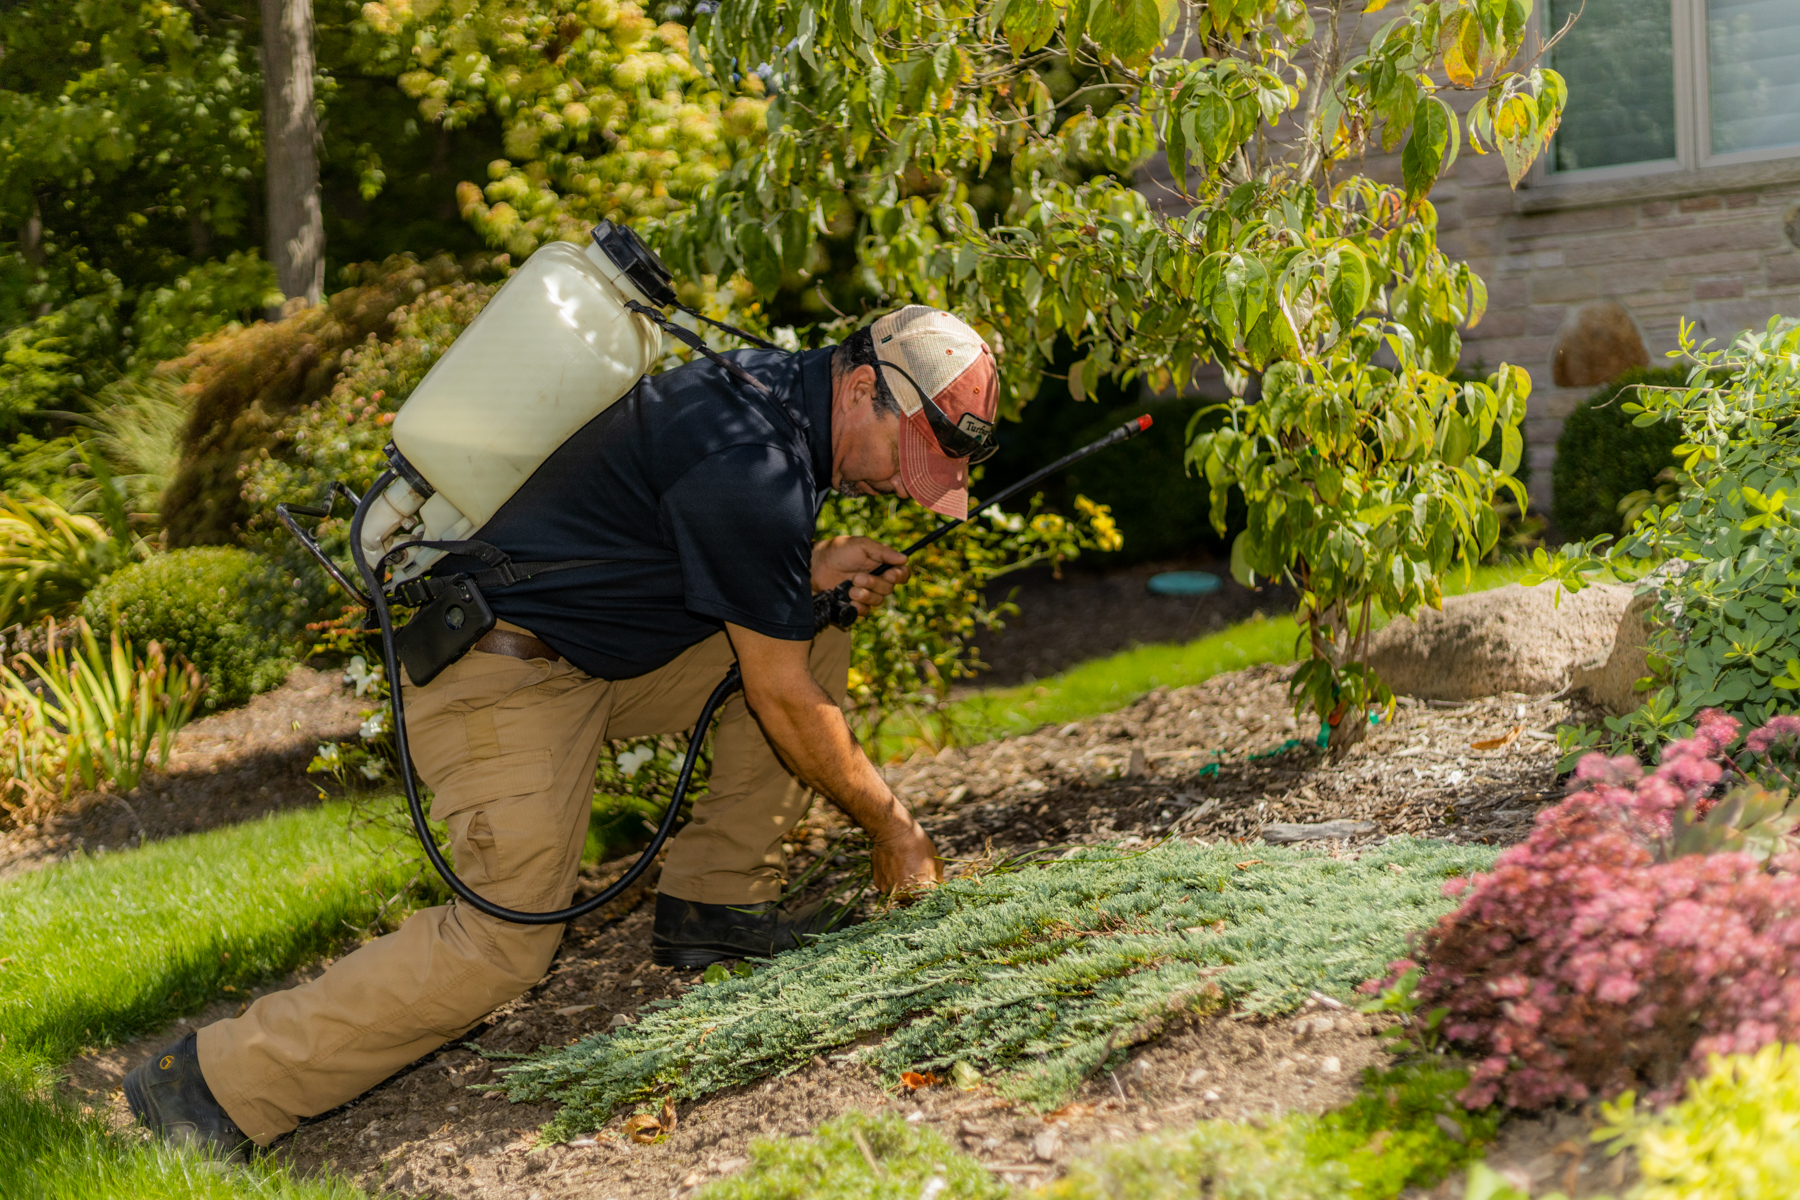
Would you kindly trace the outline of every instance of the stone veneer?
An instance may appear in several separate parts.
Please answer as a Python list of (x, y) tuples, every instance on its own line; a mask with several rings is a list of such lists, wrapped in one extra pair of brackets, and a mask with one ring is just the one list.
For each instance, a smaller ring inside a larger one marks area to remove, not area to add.
[(1479, 159), (1467, 152), (1433, 192), (1444, 250), (1469, 262), (1489, 285), (1489, 305), (1486, 317), (1465, 335), (1464, 364), (1512, 362), (1529, 370), (1535, 383), (1526, 428), (1534, 506), (1548, 508), (1556, 441), (1564, 418), (1594, 386), (1558, 387), (1553, 376), (1558, 333), (1607, 301), (1618, 302), (1635, 320), (1653, 366), (1670, 365), (1681, 319), (1696, 323), (1699, 337), (1725, 341), (1746, 329), (1762, 327), (1772, 314), (1800, 316), (1800, 249), (1789, 236), (1800, 204), (1800, 158), (1595, 184), (1534, 183), (1511, 191), (1497, 154)]

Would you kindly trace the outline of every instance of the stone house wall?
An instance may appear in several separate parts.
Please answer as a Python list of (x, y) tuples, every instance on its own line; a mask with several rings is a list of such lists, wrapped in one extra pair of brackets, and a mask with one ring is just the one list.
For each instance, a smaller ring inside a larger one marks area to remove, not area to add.
[(1631, 365), (1671, 366), (1681, 320), (1695, 323), (1699, 337), (1723, 340), (1765, 324), (1771, 315), (1800, 316), (1800, 158), (1599, 183), (1531, 183), (1511, 191), (1498, 155), (1477, 157), (1466, 152), (1431, 195), (1439, 213), (1441, 245), (1451, 256), (1467, 260), (1489, 285), (1489, 308), (1482, 322), (1465, 333), (1463, 364), (1510, 362), (1527, 368), (1535, 382), (1525, 430), (1534, 507), (1548, 510), (1555, 445), (1564, 419), (1580, 400)]

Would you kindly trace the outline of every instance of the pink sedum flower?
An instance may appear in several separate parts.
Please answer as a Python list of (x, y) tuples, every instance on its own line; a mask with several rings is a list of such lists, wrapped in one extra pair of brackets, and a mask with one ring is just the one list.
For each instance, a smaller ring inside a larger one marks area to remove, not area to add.
[[(1692, 855), (1658, 862), (1660, 846), (1680, 809), (1705, 810), (1728, 771), (1723, 757), (1739, 736), (1738, 722), (1714, 710), (1701, 714), (1694, 736), (1666, 747), (1662, 763), (1647, 776), (1634, 760), (1591, 754), (1579, 763), (1571, 796), (1538, 816), (1527, 841), (1500, 854), (1491, 872), (1445, 886), (1462, 904), (1427, 933), (1417, 956), (1428, 961), (1415, 993), (1422, 1011), (1444, 1006), (1443, 1035), (1479, 1060), (1462, 1099), (1474, 1107), (1498, 1100), (1527, 1109), (1635, 1090), (1654, 1101), (1674, 1095), (1685, 1078), (1704, 1071), (1708, 1053), (1748, 1053), (1773, 1040), (1800, 1041), (1800, 853), (1781, 853), (1762, 863), (1745, 854)], [(1780, 717), (1748, 736), (1745, 744), (1753, 754), (1800, 749), (1800, 717)], [(1407, 960), (1391, 965), (1390, 981), (1417, 964)]]

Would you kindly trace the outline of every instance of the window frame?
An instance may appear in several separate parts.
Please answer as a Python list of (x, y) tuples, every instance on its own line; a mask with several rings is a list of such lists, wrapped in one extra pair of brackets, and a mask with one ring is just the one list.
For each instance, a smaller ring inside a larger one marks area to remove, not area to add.
[[(1783, 146), (1716, 154), (1712, 153), (1707, 15), (1707, 0), (1668, 0), (1671, 7), (1674, 70), (1676, 154), (1674, 158), (1565, 171), (1554, 170), (1554, 143), (1533, 165), (1526, 186), (1561, 187), (1587, 183), (1605, 183), (1765, 162), (1800, 157), (1800, 139)], [(1550, 34), (1550, 4), (1542, 3), (1534, 27), (1531, 54), (1542, 55)]]

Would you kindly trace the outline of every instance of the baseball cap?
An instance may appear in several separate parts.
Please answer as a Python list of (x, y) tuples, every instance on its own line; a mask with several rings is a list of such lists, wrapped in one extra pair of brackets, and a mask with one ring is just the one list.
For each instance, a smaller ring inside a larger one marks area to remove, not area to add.
[(948, 312), (913, 304), (877, 319), (870, 327), (875, 354), (882, 367), (896, 368), (891, 373), (878, 367), (903, 414), (900, 438), (900, 472), (907, 491), (915, 501), (944, 516), (961, 520), (967, 513), (969, 465), (992, 452), (997, 410), (997, 368), (989, 346), (974, 329)]

